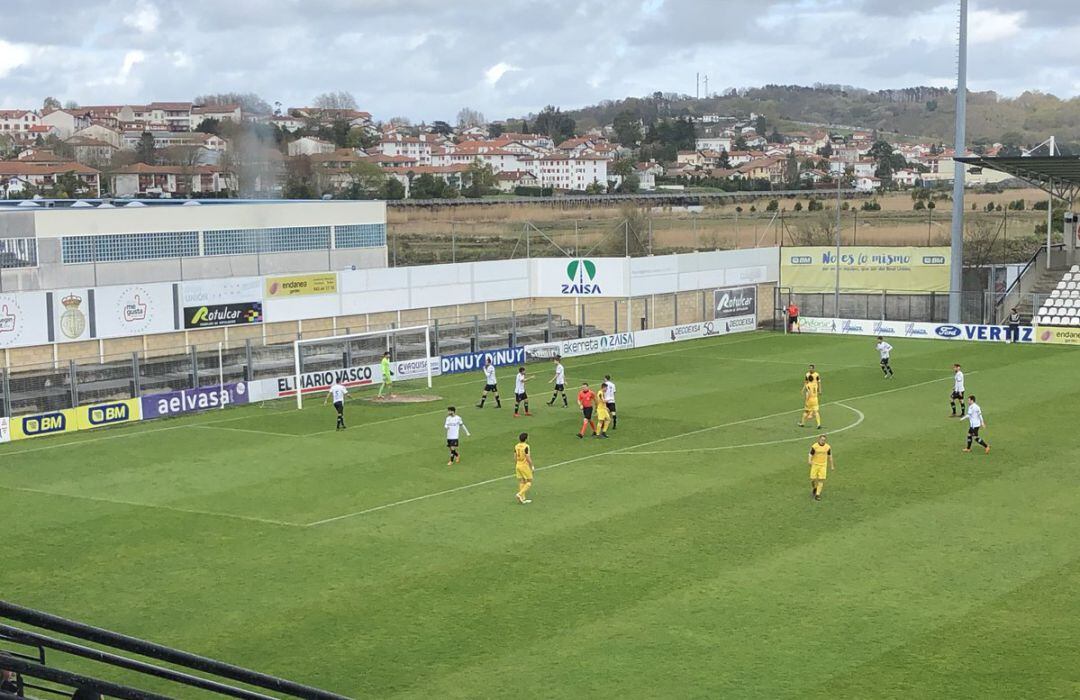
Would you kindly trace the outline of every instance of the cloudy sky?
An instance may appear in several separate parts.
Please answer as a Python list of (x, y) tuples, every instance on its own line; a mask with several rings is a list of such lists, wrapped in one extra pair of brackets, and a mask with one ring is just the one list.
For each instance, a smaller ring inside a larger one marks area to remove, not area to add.
[[(709, 74), (709, 91), (768, 83), (839, 83), (875, 88), (952, 84), (955, 61), (956, 2), (913, 0), (499, 0), (0, 0), (0, 108), (37, 107), (47, 95), (84, 104), (135, 103), (156, 100), (187, 100), (207, 92), (254, 91), (270, 102), (299, 107), (323, 91), (348, 90), (379, 120), (402, 114), (415, 120), (453, 119), (460, 107), (471, 106), (493, 119), (536, 111), (547, 103), (570, 107), (656, 91), (694, 93), (696, 71)], [(1080, 44), (1075, 38), (1080, 22), (1075, 0), (972, 0), (970, 87), (1014, 95), (1031, 88), (1071, 96), (1080, 92)]]

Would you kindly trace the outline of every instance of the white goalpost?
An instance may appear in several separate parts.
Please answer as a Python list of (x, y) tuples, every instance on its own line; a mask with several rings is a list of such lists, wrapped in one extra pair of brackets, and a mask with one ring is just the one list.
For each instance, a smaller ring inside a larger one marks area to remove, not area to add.
[(377, 386), (382, 383), (381, 361), (384, 353), (389, 352), (393, 382), (426, 379), (427, 387), (431, 389), (433, 377), (430, 328), (425, 325), (298, 340), (293, 343), (294, 365), (293, 379), (297, 409), (303, 409), (304, 393), (323, 393), (335, 380), (347, 387)]

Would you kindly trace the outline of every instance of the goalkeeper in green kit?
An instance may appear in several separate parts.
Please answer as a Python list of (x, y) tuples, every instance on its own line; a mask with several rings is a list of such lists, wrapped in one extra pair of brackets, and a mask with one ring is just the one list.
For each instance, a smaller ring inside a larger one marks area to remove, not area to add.
[(392, 393), (393, 373), (391, 369), (390, 353), (388, 351), (383, 354), (381, 364), (382, 382), (378, 393), (378, 397), (383, 397), (384, 391), (388, 392), (388, 398), (393, 398), (394, 394)]

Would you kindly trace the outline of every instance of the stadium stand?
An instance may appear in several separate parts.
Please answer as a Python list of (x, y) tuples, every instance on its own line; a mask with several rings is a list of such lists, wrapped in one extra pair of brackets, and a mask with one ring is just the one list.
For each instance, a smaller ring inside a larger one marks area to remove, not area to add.
[(1080, 265), (1074, 265), (1062, 275), (1056, 286), (1042, 302), (1035, 316), (1035, 322), (1039, 325), (1062, 326), (1080, 326)]

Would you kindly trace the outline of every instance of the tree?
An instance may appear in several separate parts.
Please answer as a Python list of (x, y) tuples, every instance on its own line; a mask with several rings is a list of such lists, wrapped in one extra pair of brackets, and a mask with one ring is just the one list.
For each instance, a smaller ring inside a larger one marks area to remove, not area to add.
[(780, 144), (784, 143), (784, 138), (774, 126), (772, 131), (767, 138), (768, 143), (773, 143)]
[(313, 107), (324, 110), (357, 110), (358, 104), (354, 96), (350, 93), (345, 91), (323, 93), (316, 96), (313, 101)]
[(476, 159), (469, 167), (467, 173), (469, 181), (468, 187), (464, 189), (462, 194), (467, 197), (474, 198), (479, 198), (493, 189), (495, 185), (495, 174), (491, 165)]
[(43, 110), (47, 111), (52, 110), (56, 110), (61, 108), (61, 102), (54, 97), (50, 96), (44, 99), (43, 104)]
[(243, 112), (258, 115), (268, 115), (272, 113), (271, 105), (254, 93), (243, 93), (225, 92), (196, 96), (193, 101), (196, 105), (210, 106), (238, 105)]
[(746, 151), (748, 148), (746, 140), (744, 136), (740, 134), (736, 138), (733, 145), (733, 148), (738, 151)]
[(407, 127), (411, 126), (411, 121), (408, 117), (402, 116), (391, 117), (388, 121), (388, 124), (394, 127)]
[(64, 199), (68, 199), (77, 198), (89, 192), (89, 185), (79, 178), (72, 172), (66, 172), (57, 176), (51, 189), (50, 195), (57, 198)]
[(431, 128), (432, 133), (439, 134), (445, 136), (450, 136), (453, 132), (453, 128), (448, 122), (437, 120), (432, 123)]
[(350, 199), (368, 199), (377, 197), (382, 191), (387, 179), (386, 173), (376, 163), (361, 161), (352, 165), (349, 169), (349, 174), (351, 181), (346, 191), (346, 197)]
[(73, 100), (68, 100), (64, 102), (63, 108), (66, 110), (75, 110), (79, 108), (79, 106), (77, 102)]
[(504, 124), (499, 123), (495, 122), (488, 125), (488, 136), (493, 139), (498, 138), (502, 136), (505, 130)]
[(157, 152), (153, 135), (149, 132), (144, 131), (136, 145), (135, 151), (139, 161), (146, 164), (151, 165), (156, 162)]
[(400, 200), (405, 198), (405, 188), (403, 183), (395, 177), (388, 177), (383, 185), (381, 195), (383, 199), (390, 200)]
[(632, 111), (625, 110), (616, 115), (613, 124), (617, 143), (630, 148), (636, 147), (642, 139), (642, 135), (640, 121)]
[(785, 167), (785, 171), (786, 181), (788, 185), (793, 187), (799, 184), (799, 162), (795, 154), (794, 150), (790, 150), (786, 158)]
[(719, 167), (726, 169), (730, 169), (731, 167), (730, 157), (727, 150), (722, 150), (719, 157), (718, 162)]
[(825, 145), (817, 150), (817, 154), (825, 158), (830, 158), (833, 154), (833, 150), (832, 146), (831, 141), (827, 141)]
[(468, 107), (464, 107), (457, 113), (457, 124), (459, 128), (480, 127), (486, 125), (486, 120), (483, 114), (477, 110)]
[(619, 184), (615, 187), (614, 191), (618, 193), (635, 193), (638, 191), (640, 182), (636, 173), (634, 161), (630, 159), (625, 158), (614, 161), (611, 165), (610, 170), (612, 175), (616, 176), (619, 180)]
[(195, 130), (198, 132), (210, 134), (220, 135), (221, 131), (221, 122), (219, 119), (211, 117), (205, 119), (199, 123)]
[(764, 115), (759, 115), (756, 117), (754, 125), (755, 131), (759, 136), (765, 136), (767, 133), (767, 121)]
[(575, 135), (576, 125), (574, 120), (568, 115), (562, 112), (559, 108), (549, 105), (542, 110), (536, 117), (532, 126), (533, 133), (544, 134), (548, 136), (557, 143), (570, 139)]
[(313, 183), (314, 175), (309, 156), (302, 155), (286, 161), (286, 179), (283, 193), (285, 198), (294, 199), (313, 199), (317, 196)]

